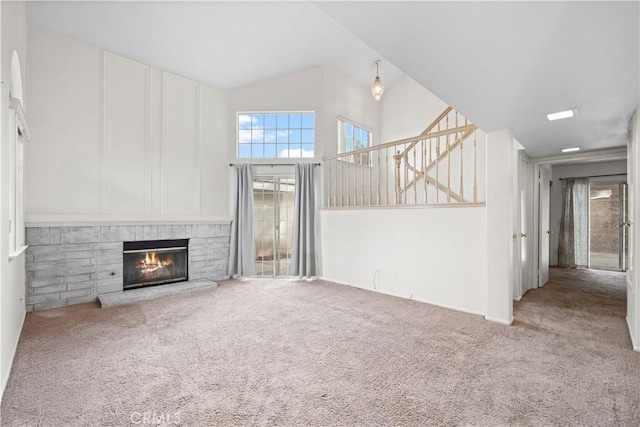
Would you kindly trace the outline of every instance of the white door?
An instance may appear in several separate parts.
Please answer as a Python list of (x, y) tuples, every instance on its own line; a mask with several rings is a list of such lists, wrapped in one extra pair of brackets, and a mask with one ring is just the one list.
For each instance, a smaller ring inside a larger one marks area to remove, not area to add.
[(551, 235), (549, 216), (550, 218), (550, 180), (551, 182), (550, 171), (545, 167), (541, 167), (539, 173), (539, 178), (538, 182), (539, 188), (539, 217), (539, 252), (538, 257), (539, 261), (538, 266), (539, 270), (538, 275), (538, 287), (545, 285), (549, 279), (550, 233)]
[(627, 249), (628, 259), (628, 266), (626, 275), (627, 287), (627, 320), (635, 350), (640, 351), (640, 291), (638, 288), (638, 268), (639, 264), (635, 254), (635, 250), (640, 244), (636, 230), (638, 218), (639, 200), (640, 191), (638, 191), (640, 176), (640, 171), (638, 167), (640, 160), (640, 151), (638, 145), (640, 142), (638, 135), (640, 125), (638, 125), (639, 120), (636, 114), (633, 120), (637, 120), (632, 139), (628, 142), (627, 161), (628, 203), (628, 216), (624, 226), (628, 229), (629, 236)]
[(520, 226), (520, 241), (521, 277), (520, 281), (521, 287), (521, 296), (532, 287), (531, 274), (531, 265), (529, 244), (530, 242), (530, 210), (529, 206), (530, 202), (530, 172), (529, 163), (525, 158), (520, 158), (519, 178)]

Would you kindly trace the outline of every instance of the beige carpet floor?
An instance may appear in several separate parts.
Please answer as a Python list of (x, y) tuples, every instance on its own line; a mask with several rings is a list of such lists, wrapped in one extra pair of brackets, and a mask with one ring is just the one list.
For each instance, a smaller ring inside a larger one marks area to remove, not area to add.
[(511, 327), (488, 322), (481, 317), (326, 282), (305, 283), (280, 280), (226, 281), (218, 289), (106, 309), (89, 304), (28, 314), (2, 407), (2, 426), (237, 425), (386, 425), (515, 425), (638, 426), (640, 422), (640, 353), (632, 352), (625, 322), (625, 282), (620, 272), (552, 270), (552, 281), (543, 288), (528, 293), (515, 307), (516, 323)]

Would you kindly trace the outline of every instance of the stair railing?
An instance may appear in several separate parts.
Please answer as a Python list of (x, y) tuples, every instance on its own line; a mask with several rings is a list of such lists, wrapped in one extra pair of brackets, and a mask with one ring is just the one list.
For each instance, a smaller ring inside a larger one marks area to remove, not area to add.
[[(325, 195), (324, 206), (330, 208), (351, 208), (360, 207), (474, 203), (478, 203), (477, 178), (477, 142), (476, 137), (477, 127), (465, 119), (463, 124), (459, 124), (458, 113), (449, 106), (441, 115), (418, 136), (376, 145), (360, 149), (324, 157), (325, 173)], [(465, 157), (472, 162), (471, 168), (473, 176), (471, 197), (468, 201), (464, 196), (465, 172)], [(472, 145), (462, 145), (473, 135)], [(450, 127), (450, 117), (454, 113), (454, 126)], [(452, 166), (458, 170), (452, 174)]]

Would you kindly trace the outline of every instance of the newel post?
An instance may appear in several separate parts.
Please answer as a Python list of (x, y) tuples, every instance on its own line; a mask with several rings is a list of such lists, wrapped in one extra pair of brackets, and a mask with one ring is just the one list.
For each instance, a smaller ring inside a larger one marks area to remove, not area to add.
[(397, 154), (393, 156), (395, 163), (395, 193), (396, 205), (401, 205), (401, 195), (400, 172), (400, 168), (402, 157), (403, 157), (400, 151), (397, 151)]

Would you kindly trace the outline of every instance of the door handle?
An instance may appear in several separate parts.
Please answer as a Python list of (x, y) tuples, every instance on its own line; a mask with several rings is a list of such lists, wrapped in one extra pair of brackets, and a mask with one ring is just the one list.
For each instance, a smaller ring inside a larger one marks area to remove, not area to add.
[(553, 234), (553, 231), (551, 230), (547, 230), (546, 233), (550, 235), (551, 234)]
[(619, 225), (622, 227), (624, 226), (629, 227), (633, 224), (632, 223), (628, 221), (625, 222)]
[(521, 238), (526, 238), (527, 236), (527, 234), (525, 233), (520, 233)]

